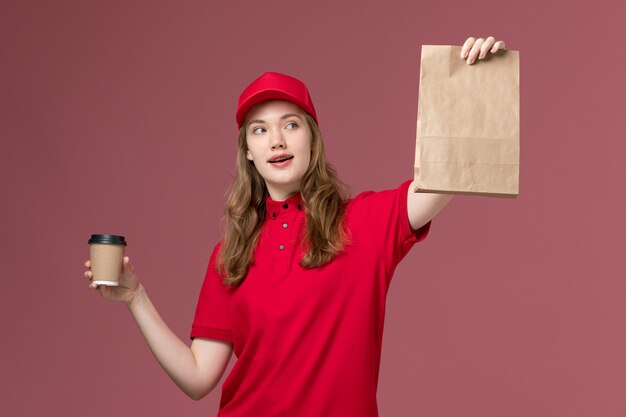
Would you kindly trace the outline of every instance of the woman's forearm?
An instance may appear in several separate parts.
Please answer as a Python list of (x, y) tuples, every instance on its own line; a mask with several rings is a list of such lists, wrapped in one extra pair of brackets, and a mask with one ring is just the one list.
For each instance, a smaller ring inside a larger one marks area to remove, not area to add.
[(180, 389), (193, 399), (198, 399), (205, 395), (214, 385), (200, 377), (199, 367), (192, 351), (177, 335), (173, 333), (160, 316), (148, 296), (144, 288), (140, 286), (135, 296), (127, 306), (145, 339), (150, 349), (161, 366)]

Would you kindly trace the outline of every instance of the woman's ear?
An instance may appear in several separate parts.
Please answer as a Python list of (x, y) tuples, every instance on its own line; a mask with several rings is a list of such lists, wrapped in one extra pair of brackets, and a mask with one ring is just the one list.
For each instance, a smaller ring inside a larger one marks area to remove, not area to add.
[(248, 150), (246, 150), (246, 157), (249, 161), (253, 161), (253, 158), (251, 152)]

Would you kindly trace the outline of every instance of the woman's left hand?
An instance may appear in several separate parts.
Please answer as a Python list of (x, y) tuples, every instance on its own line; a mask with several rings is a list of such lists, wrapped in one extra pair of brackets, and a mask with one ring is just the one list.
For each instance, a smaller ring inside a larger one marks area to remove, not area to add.
[(487, 39), (470, 37), (466, 40), (462, 47), (461, 54), (461, 58), (467, 59), (467, 64), (473, 64), (477, 59), (484, 59), (488, 53), (494, 53), (500, 50), (505, 50), (505, 44), (503, 40), (496, 41), (494, 37), (490, 36)]

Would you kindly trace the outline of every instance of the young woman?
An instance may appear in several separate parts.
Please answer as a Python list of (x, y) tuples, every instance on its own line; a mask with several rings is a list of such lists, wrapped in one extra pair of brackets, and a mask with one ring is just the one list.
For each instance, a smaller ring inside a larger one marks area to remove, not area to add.
[[(378, 416), (376, 395), (382, 340), (386, 292), (396, 266), (414, 244), (428, 235), (431, 220), (450, 199), (449, 195), (413, 193), (407, 180), (396, 189), (379, 192), (365, 192), (348, 200), (344, 187), (326, 161), (315, 110), (306, 86), (295, 78), (277, 73), (265, 73), (246, 88), (239, 99), (236, 117), (239, 128), (236, 178), (229, 193), (225, 217), (225, 236), (212, 253), (199, 298), (188, 347), (163, 322), (138, 279), (128, 257), (124, 258), (122, 275), (119, 287), (89, 286), (108, 299), (125, 302), (155, 356), (172, 380), (193, 399), (200, 399), (213, 390), (221, 378), (234, 351), (238, 359), (223, 385), (219, 416)], [(505, 47), (491, 37), (484, 39), (467, 38), (460, 57), (471, 63)], [(85, 278), (91, 279), (90, 263), (86, 262)]]

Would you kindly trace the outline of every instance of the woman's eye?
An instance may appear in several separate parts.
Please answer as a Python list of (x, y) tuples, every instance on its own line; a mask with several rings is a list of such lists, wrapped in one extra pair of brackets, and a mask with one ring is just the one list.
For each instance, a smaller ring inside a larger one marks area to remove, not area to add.
[(261, 127), (255, 127), (257, 128), (253, 128), (253, 133), (257, 134), (260, 133), (261, 133), (266, 130), (265, 129)]
[(291, 122), (287, 124), (287, 126), (289, 129), (293, 129), (298, 127), (298, 126), (295, 122)]

